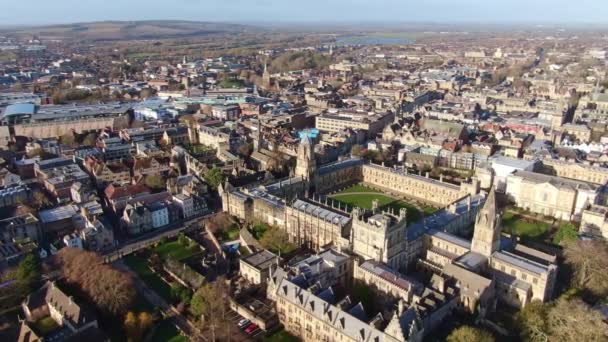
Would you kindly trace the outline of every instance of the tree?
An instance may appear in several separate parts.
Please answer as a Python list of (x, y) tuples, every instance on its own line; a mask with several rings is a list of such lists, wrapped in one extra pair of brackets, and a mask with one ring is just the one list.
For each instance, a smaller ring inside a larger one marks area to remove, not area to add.
[(127, 309), (134, 301), (136, 294), (134, 283), (132, 277), (128, 274), (115, 269), (111, 266), (104, 263), (102, 258), (97, 254), (93, 252), (85, 251), (75, 248), (62, 248), (58, 254), (58, 260), (64, 276), (67, 282), (79, 287), (99, 309), (113, 315), (125, 313)]
[(59, 142), (63, 145), (69, 146), (73, 146), (75, 143), (75, 138), (73, 134), (73, 133), (70, 132), (63, 135), (59, 138)]
[(209, 218), (206, 224), (206, 228), (210, 230), (214, 234), (216, 234), (228, 230), (234, 222), (230, 216), (230, 215), (225, 212), (220, 212)]
[(149, 330), (152, 326), (154, 322), (154, 320), (150, 313), (144, 311), (139, 313), (138, 318), (140, 330), (144, 333)]
[(129, 341), (140, 341), (142, 336), (141, 332), (139, 328), (138, 319), (135, 313), (130, 311), (126, 314), (124, 323), (123, 323), (125, 330), (127, 336)]
[(141, 98), (146, 99), (155, 95), (156, 92), (155, 91), (153, 88), (145, 88), (141, 90), (140, 94)]
[(221, 169), (215, 167), (211, 169), (204, 175), (205, 182), (206, 181), (212, 189), (216, 189), (220, 186), (219, 185), (223, 183), (225, 178)]
[(265, 231), (260, 241), (263, 247), (274, 252), (288, 253), (294, 250), (295, 246), (289, 242), (289, 238), (287, 233), (283, 230), (276, 227), (271, 227), (266, 231)]
[(238, 148), (238, 154), (243, 157), (248, 157), (250, 156), (252, 152), (252, 148), (250, 144), (246, 143), (242, 143)]
[(603, 317), (599, 311), (594, 310), (580, 299), (569, 300), (565, 299), (559, 299), (553, 308), (551, 308), (548, 315), (549, 329), (551, 333), (549, 340), (554, 341), (574, 342), (583, 341), (606, 341), (607, 337), (606, 335), (607, 329), (603, 321)]
[(541, 342), (547, 342), (549, 337), (547, 318), (548, 310), (547, 306), (538, 300), (534, 300), (525, 306), (516, 316), (516, 323), (521, 337), (524, 341)]
[(49, 206), (51, 203), (44, 193), (38, 191), (33, 193), (33, 198), (31, 204), (33, 208), (38, 210), (45, 207)]
[(576, 227), (571, 223), (565, 223), (560, 225), (559, 229), (553, 239), (554, 244), (562, 245), (577, 241), (578, 233)]
[(356, 157), (361, 157), (363, 154), (363, 150), (362, 146), (358, 145), (353, 145), (351, 149), (351, 156)]
[(36, 255), (32, 254), (28, 254), (19, 264), (17, 270), (16, 279), (20, 287), (29, 292), (34, 290), (41, 280), (41, 264), (39, 259)]
[(214, 283), (207, 283), (198, 289), (194, 294), (191, 300), (190, 307), (191, 313), (200, 320), (200, 324), (207, 328), (211, 329), (212, 337), (212, 341), (223, 340), (230, 336), (231, 324), (225, 316), (229, 310), (228, 303), (228, 296), (227, 287), (223, 278), (219, 278)]
[(95, 146), (96, 144), (97, 138), (97, 134), (95, 133), (88, 133), (84, 138), (82, 144), (86, 146)]
[(450, 333), (450, 334), (447, 338), (447, 342), (492, 342), (495, 340), (493, 336), (488, 331), (469, 326), (461, 326)]
[(153, 319), (151, 315), (147, 312), (140, 312), (138, 315), (131, 311), (130, 311), (125, 315), (124, 327), (129, 341), (135, 342), (142, 341), (144, 336), (146, 332), (153, 324)]
[(149, 188), (157, 190), (162, 190), (166, 189), (166, 184), (165, 180), (162, 176), (158, 175), (147, 175), (145, 178), (145, 183)]
[(565, 262), (575, 271), (575, 285), (583, 289), (588, 289), (593, 295), (605, 297), (608, 293), (608, 272), (605, 271), (608, 269), (608, 244), (603, 241), (588, 240), (590, 241), (578, 240), (567, 244), (564, 252)]

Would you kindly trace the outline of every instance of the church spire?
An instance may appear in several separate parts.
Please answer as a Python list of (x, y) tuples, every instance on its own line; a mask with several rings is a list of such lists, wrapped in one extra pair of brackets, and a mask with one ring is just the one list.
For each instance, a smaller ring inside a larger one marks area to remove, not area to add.
[(472, 251), (488, 257), (493, 253), (499, 250), (501, 233), (500, 221), (498, 207), (494, 187), (492, 187), (483, 207), (478, 214), (475, 224), (474, 233), (472, 244)]

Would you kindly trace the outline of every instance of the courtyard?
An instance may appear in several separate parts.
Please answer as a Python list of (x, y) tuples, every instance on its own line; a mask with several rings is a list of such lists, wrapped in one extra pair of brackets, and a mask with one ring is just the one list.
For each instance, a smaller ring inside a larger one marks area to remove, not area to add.
[(421, 219), (423, 214), (429, 215), (438, 210), (432, 207), (405, 201), (405, 200), (395, 198), (361, 184), (355, 184), (337, 193), (330, 196), (330, 197), (344, 205), (348, 205), (349, 211), (356, 206), (363, 209), (372, 210), (373, 200), (377, 200), (381, 211), (389, 210), (398, 214), (400, 209), (404, 208), (407, 209), (407, 218), (408, 222), (412, 223)]

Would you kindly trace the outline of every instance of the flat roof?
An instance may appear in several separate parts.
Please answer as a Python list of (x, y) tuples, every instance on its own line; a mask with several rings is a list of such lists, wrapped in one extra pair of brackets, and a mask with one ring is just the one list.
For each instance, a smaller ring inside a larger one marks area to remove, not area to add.
[(51, 209), (40, 211), (39, 214), (42, 223), (49, 223), (61, 220), (70, 218), (77, 214), (76, 206), (72, 205), (68, 205), (64, 206)]
[(269, 251), (264, 249), (259, 251), (240, 259), (244, 262), (248, 264), (257, 269), (263, 270), (269, 268), (276, 262), (277, 256)]

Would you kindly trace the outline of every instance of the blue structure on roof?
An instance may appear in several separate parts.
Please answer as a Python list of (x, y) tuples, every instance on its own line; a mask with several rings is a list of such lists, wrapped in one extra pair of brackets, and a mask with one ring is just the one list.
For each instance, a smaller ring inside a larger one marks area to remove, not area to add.
[(308, 137), (312, 139), (313, 140), (317, 139), (317, 138), (319, 134), (320, 133), (318, 129), (306, 129), (299, 132), (298, 133), (299, 138), (302, 139), (305, 137)]
[(18, 104), (14, 104), (7, 106), (3, 114), (3, 117), (15, 116), (20, 115), (32, 115), (35, 113), (35, 109), (36, 109), (35, 105), (31, 103), (20, 103)]

